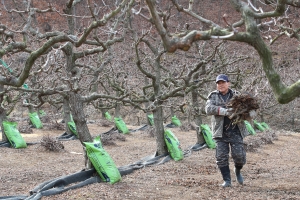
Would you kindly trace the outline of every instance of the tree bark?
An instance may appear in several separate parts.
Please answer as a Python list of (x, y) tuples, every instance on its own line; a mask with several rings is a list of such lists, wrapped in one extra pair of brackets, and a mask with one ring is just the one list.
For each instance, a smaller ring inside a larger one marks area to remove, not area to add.
[[(121, 106), (119, 102), (116, 102), (115, 111), (115, 117), (120, 118), (121, 118), (121, 112), (120, 114), (121, 110)], [(117, 92), (116, 96), (119, 96), (119, 93)]]
[(153, 112), (154, 122), (156, 138), (157, 153), (158, 155), (162, 155), (168, 152), (166, 144), (164, 138), (164, 134), (163, 117), (163, 110), (161, 106), (159, 105), (157, 105), (157, 110), (156, 108)]
[(85, 165), (87, 169), (88, 169), (92, 168), (92, 165), (89, 159), (88, 160), (87, 151), (86, 153), (84, 142), (91, 142), (94, 140), (93, 139), (90, 133), (87, 125), (86, 122), (84, 111), (83, 103), (79, 94), (72, 92), (71, 91), (70, 98), (70, 106), (74, 122), (75, 122), (78, 135), (80, 141), (83, 146), (84, 152)]
[(70, 94), (69, 103), (70, 101), (70, 106), (74, 122), (75, 122), (78, 135), (80, 141), (84, 146), (83, 142), (92, 142), (93, 140), (92, 136), (91, 136), (87, 125), (86, 122), (84, 111), (83, 101), (82, 100), (80, 95), (74, 92), (71, 92)]
[[(88, 169), (92, 167), (92, 165), (88, 158), (85, 148), (84, 142), (90, 142), (94, 141), (88, 129), (86, 122), (84, 111), (83, 101), (82, 100), (80, 94), (76, 93), (75, 91), (71, 91), (69, 94), (69, 103), (73, 119), (76, 126), (76, 130), (80, 141), (83, 146), (83, 150), (85, 162), (85, 165)], [(76, 59), (72, 44), (69, 41), (62, 49), (65, 54), (66, 58), (66, 70), (71, 73), (69, 73), (71, 77), (69, 78), (74, 81), (73, 82), (73, 88), (77, 89), (78, 87), (78, 78), (76, 77), (80, 77), (79, 71), (75, 69), (76, 65), (75, 63)], [(68, 121), (64, 122), (67, 123)], [(68, 127), (67, 130), (69, 129)]]
[(196, 127), (197, 143), (199, 144), (203, 144), (205, 141), (200, 129), (200, 125), (202, 124), (202, 118), (200, 114), (201, 114), (201, 109), (199, 108), (198, 95), (196, 91), (193, 91), (192, 94), (192, 107), (195, 114), (194, 115), (194, 120), (196, 125), (195, 129)]
[[(6, 118), (6, 111), (1, 105), (0, 108), (0, 119), (2, 134), (2, 141), (4, 142), (8, 141), (8, 140), (4, 132), (3, 123), (3, 122)], [(4, 94), (1, 94), (0, 97), (0, 102), (2, 103), (4, 99)], [(4, 85), (0, 84), (0, 92), (3, 92), (4, 90)]]
[(6, 113), (5, 109), (0, 106), (0, 119), (2, 134), (2, 141), (4, 142), (8, 141), (8, 140), (4, 132), (3, 123), (3, 122), (6, 118)]
[(155, 75), (156, 73), (155, 79), (152, 79), (153, 83), (153, 88), (156, 100), (154, 101), (155, 109), (153, 112), (154, 121), (156, 137), (157, 149), (157, 153), (158, 155), (162, 155), (169, 152), (168, 151), (164, 138), (164, 134), (163, 117), (163, 109), (162, 107), (163, 101), (159, 100), (160, 97), (162, 92), (161, 89), (161, 75), (160, 60), (160, 56), (157, 56), (156, 60), (155, 61)]
[(174, 110), (174, 108), (172, 107), (170, 107), (170, 114), (171, 118), (175, 115)]
[(71, 112), (70, 107), (69, 100), (68, 98), (64, 98), (63, 103), (63, 108), (64, 116), (63, 120), (64, 118), (65, 127), (66, 131), (64, 131), (68, 134), (72, 134), (72, 133), (68, 126), (68, 122), (72, 121), (71, 120)]
[[(149, 121), (148, 115), (154, 114), (150, 112), (147, 112), (146, 115), (147, 123), (150, 127), (151, 126), (150, 119)], [(149, 85), (149, 80), (146, 76), (144, 79), (145, 85)], [(144, 102), (145, 108), (149, 108), (150, 104), (149, 102), (145, 102), (145, 104)], [(146, 95), (145, 93), (144, 95)]]

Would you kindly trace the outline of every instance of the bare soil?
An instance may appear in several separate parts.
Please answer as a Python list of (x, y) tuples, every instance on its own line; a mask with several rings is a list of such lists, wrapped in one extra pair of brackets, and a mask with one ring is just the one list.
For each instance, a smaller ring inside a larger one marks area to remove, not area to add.
[[(248, 147), (247, 156), (247, 162), (242, 171), (246, 183), (241, 187), (234, 179), (232, 159), (230, 164), (233, 187), (224, 189), (219, 186), (223, 181), (215, 163), (215, 150), (207, 148), (199, 151), (193, 151), (182, 160), (177, 162), (173, 160), (161, 165), (148, 166), (137, 170), (130, 174), (123, 176), (121, 181), (112, 185), (104, 182), (92, 184), (78, 189), (68, 191), (61, 194), (45, 197), (41, 199), (73, 199), (88, 199), (92, 200), (107, 199), (233, 199), (300, 199), (300, 187), (299, 183), (300, 171), (300, 134), (281, 130), (272, 130), (264, 132), (259, 132), (254, 136), (248, 136), (245, 141)], [(79, 140), (62, 141), (65, 150), (58, 152), (45, 151), (39, 144), (31, 145), (24, 149), (0, 148), (0, 196), (29, 195), (29, 191), (42, 182), (80, 171), (84, 168), (83, 150)], [(115, 140), (116, 145), (108, 145), (104, 146), (118, 167), (133, 163), (146, 156), (154, 154), (156, 144), (154, 138), (144, 131), (139, 131), (124, 135), (125, 141)], [(178, 128), (171, 128), (172, 132), (176, 135), (180, 142), (183, 150), (189, 149), (196, 141), (195, 131), (183, 131)], [(21, 134), (27, 142), (39, 142), (43, 136), (55, 137), (61, 135), (63, 131), (43, 130), (34, 129), (32, 134)], [(102, 127), (96, 124), (90, 124), (89, 128), (93, 136), (108, 131), (112, 127)], [(273, 140), (265, 140), (264, 134), (276, 136)], [(139, 127), (128, 126), (133, 130)]]

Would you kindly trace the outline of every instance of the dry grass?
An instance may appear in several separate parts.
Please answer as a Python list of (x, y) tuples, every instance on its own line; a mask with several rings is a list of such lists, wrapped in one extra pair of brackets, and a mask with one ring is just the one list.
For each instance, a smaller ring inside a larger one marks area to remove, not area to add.
[(44, 135), (40, 141), (40, 147), (41, 147), (47, 151), (52, 151), (56, 152), (60, 151), (64, 149), (64, 145), (62, 144), (63, 143), (54, 138), (49, 136), (50, 135), (46, 135), (45, 137)]

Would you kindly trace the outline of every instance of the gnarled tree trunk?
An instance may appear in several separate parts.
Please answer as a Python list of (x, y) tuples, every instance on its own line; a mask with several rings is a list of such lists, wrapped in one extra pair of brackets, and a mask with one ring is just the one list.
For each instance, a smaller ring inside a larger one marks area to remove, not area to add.
[(193, 91), (192, 94), (192, 107), (195, 114), (195, 119), (194, 119), (196, 126), (197, 142), (199, 144), (203, 144), (205, 141), (203, 136), (200, 130), (200, 126), (202, 123), (201, 111), (199, 107), (198, 97), (197, 92)]
[[(80, 141), (83, 146), (86, 146), (82, 143), (85, 142), (92, 142), (93, 139), (90, 133), (87, 125), (86, 122), (84, 111), (83, 102), (80, 95), (74, 92), (71, 92), (70, 95), (69, 101), (72, 114), (74, 122), (75, 122), (78, 135)], [(87, 154), (85, 150), (84, 149), (85, 164), (87, 168), (91, 168), (92, 166), (87, 156)]]
[[(2, 134), (2, 141), (4, 142), (8, 141), (8, 140), (4, 132), (3, 123), (2, 123), (6, 118), (6, 111), (1, 105), (0, 108), (0, 119)], [(4, 87), (1, 83), (0, 85), (0, 92), (3, 92), (4, 88)], [(0, 97), (0, 102), (3, 102), (4, 97), (3, 96), (5, 95), (1, 94)]]
[(63, 103), (63, 107), (64, 117), (63, 117), (65, 125), (65, 130), (67, 131), (64, 131), (68, 134), (72, 134), (72, 133), (68, 126), (68, 122), (72, 121), (71, 120), (71, 112), (70, 107), (69, 100), (68, 98), (64, 98)]
[(156, 138), (157, 152), (158, 155), (162, 155), (168, 152), (166, 144), (164, 138), (164, 134), (163, 117), (163, 110), (161, 106), (160, 105), (156, 105), (157, 107), (153, 112), (154, 122)]

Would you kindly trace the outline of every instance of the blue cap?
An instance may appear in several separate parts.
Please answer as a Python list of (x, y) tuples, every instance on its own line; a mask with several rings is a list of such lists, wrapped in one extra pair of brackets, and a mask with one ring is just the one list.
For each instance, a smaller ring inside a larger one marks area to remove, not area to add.
[(216, 79), (216, 84), (218, 81), (222, 81), (229, 82), (228, 76), (224, 74), (219, 74), (221, 75), (218, 75)]

